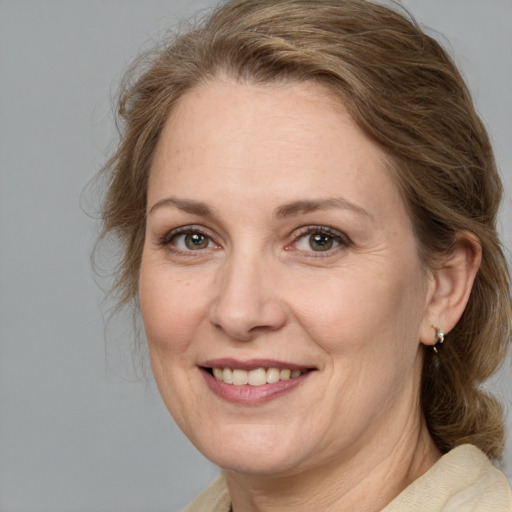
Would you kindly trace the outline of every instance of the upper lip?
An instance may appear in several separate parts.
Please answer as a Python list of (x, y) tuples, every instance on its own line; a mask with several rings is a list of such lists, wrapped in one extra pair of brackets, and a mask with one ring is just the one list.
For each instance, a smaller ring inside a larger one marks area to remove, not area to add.
[(219, 359), (208, 360), (198, 365), (204, 368), (223, 368), (240, 369), (248, 371), (260, 368), (275, 368), (295, 370), (303, 370), (316, 369), (308, 365), (293, 363), (271, 359), (264, 359), (262, 358), (242, 360), (231, 358), (217, 358)]

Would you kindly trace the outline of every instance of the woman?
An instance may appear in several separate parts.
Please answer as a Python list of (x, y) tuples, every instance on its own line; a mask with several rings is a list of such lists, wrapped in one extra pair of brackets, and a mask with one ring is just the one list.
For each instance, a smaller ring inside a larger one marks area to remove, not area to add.
[(501, 190), (489, 140), (461, 77), (443, 50), (410, 20), (391, 9), (361, 0), (233, 0), (216, 11), (202, 26), (180, 36), (138, 64), (136, 79), (126, 85), (119, 104), (123, 123), (120, 145), (105, 170), (110, 180), (103, 211), (104, 233), (118, 235), (124, 249), (116, 283), (121, 305), (137, 300), (144, 322), (152, 367), (162, 398), (181, 429), (204, 455), (222, 468), (224, 474), (189, 507), (187, 511), (356, 510), (446, 510), (511, 511), (511, 491), (505, 477), (487, 459), (500, 457), (504, 445), (501, 407), (478, 386), (499, 367), (512, 336), (508, 269), (494, 228)]

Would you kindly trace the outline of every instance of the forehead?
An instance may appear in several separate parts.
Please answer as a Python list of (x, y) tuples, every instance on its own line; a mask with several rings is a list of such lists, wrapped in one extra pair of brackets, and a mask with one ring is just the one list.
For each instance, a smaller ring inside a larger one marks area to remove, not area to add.
[(350, 195), (351, 202), (361, 202), (377, 211), (386, 207), (386, 203), (401, 201), (398, 191), (387, 172), (385, 155), (379, 147), (366, 137), (353, 120), (342, 103), (324, 86), (311, 82), (273, 83), (263, 85), (237, 82), (233, 80), (219, 79), (191, 90), (180, 99), (164, 127), (155, 152), (151, 169), (148, 198), (149, 205), (160, 199), (163, 193), (181, 194), (191, 198), (204, 195), (214, 202), (214, 190), (248, 201), (255, 200), (259, 192), (278, 201), (299, 200), (312, 197), (319, 198), (335, 195)]

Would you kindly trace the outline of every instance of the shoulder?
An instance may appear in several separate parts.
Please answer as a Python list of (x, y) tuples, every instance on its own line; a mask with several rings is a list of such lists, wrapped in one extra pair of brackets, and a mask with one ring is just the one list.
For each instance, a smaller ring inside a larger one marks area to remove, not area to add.
[(223, 474), (220, 474), (218, 478), (209, 486), (203, 491), (198, 496), (183, 512), (229, 512), (231, 506), (231, 502), (225, 480)]
[(510, 486), (505, 475), (494, 466), (483, 452), (471, 445), (462, 445), (445, 454), (431, 469), (410, 485), (381, 512), (395, 512), (415, 510), (435, 512), (512, 512), (512, 494)]

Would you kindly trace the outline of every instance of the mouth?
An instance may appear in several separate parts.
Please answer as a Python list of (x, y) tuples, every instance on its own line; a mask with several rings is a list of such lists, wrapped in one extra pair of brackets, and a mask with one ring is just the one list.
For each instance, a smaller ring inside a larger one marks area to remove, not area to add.
[(297, 369), (272, 367), (259, 367), (251, 370), (247, 370), (239, 368), (223, 367), (203, 367), (204, 370), (214, 377), (218, 381), (235, 386), (243, 386), (247, 385), (256, 387), (276, 383), (280, 381), (286, 381), (299, 378), (303, 375), (313, 370), (311, 369)]
[(302, 386), (319, 369), (314, 367), (308, 367), (304, 365), (269, 359), (257, 359), (243, 360), (227, 358), (205, 361), (198, 366), (209, 389), (220, 398), (228, 402), (249, 406), (263, 404), (285, 395)]

